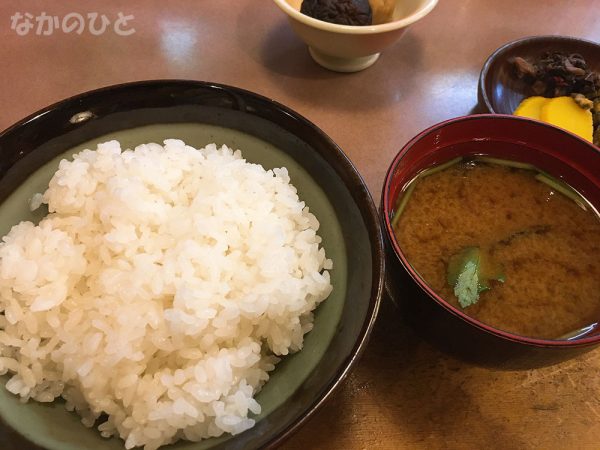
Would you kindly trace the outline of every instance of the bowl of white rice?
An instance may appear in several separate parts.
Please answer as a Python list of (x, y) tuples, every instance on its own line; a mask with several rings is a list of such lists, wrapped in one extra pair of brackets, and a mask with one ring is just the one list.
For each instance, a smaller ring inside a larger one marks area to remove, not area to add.
[(78, 95), (33, 114), (0, 134), (0, 351), (0, 444), (3, 449), (41, 448), (51, 450), (144, 448), (152, 449), (264, 448), (278, 445), (309, 418), (340, 384), (361, 356), (375, 319), (382, 291), (384, 264), (381, 231), (375, 206), (362, 179), (344, 153), (318, 127), (285, 106), (251, 92), (212, 83), (177, 80), (161, 80), (118, 85)]

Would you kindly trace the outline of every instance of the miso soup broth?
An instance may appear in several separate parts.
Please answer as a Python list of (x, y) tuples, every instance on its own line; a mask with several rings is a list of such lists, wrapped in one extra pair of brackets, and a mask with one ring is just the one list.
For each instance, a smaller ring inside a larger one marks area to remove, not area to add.
[(565, 337), (600, 320), (600, 266), (598, 259), (600, 244), (600, 222), (597, 212), (574, 191), (530, 167), (510, 162), (491, 163), (475, 159), (456, 162), (441, 170), (431, 169), (415, 179), (399, 199), (393, 222), (397, 241), (410, 263), (430, 287), (451, 304), (471, 316), (493, 327), (529, 337), (556, 339)]

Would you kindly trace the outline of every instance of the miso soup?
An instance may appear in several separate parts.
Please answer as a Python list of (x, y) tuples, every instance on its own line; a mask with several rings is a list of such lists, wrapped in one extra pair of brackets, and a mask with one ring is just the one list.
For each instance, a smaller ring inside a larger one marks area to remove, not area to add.
[(456, 163), (442, 170), (433, 170), (416, 178), (400, 198), (393, 221), (397, 241), (411, 264), (429, 286), (448, 302), (469, 315), (493, 327), (525, 336), (551, 339), (564, 338), (600, 320), (600, 221), (596, 211), (573, 190), (530, 167), (511, 162), (491, 163), (475, 159)]

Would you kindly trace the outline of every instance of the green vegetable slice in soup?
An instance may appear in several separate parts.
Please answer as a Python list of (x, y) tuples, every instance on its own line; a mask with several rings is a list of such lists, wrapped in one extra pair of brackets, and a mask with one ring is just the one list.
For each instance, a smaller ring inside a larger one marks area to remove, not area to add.
[(463, 309), (474, 304), (479, 300), (480, 293), (491, 288), (490, 280), (495, 280), (501, 282), (505, 282), (505, 276), (501, 267), (494, 262), (488, 253), (483, 251), (478, 247), (467, 247), (462, 250), (450, 258), (448, 265), (447, 276), (447, 280), (450, 286), (454, 287), (454, 293)]

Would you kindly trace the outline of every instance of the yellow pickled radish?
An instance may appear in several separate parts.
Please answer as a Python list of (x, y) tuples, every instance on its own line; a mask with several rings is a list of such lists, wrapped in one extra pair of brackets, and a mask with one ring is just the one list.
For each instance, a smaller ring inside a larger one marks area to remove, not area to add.
[(539, 96), (533, 96), (524, 99), (519, 105), (513, 114), (517, 116), (540, 120), (541, 112), (542, 107), (551, 99)]
[(564, 96), (551, 99), (541, 108), (540, 119), (567, 130), (591, 142), (593, 141), (593, 120), (591, 112), (580, 107), (573, 98)]

